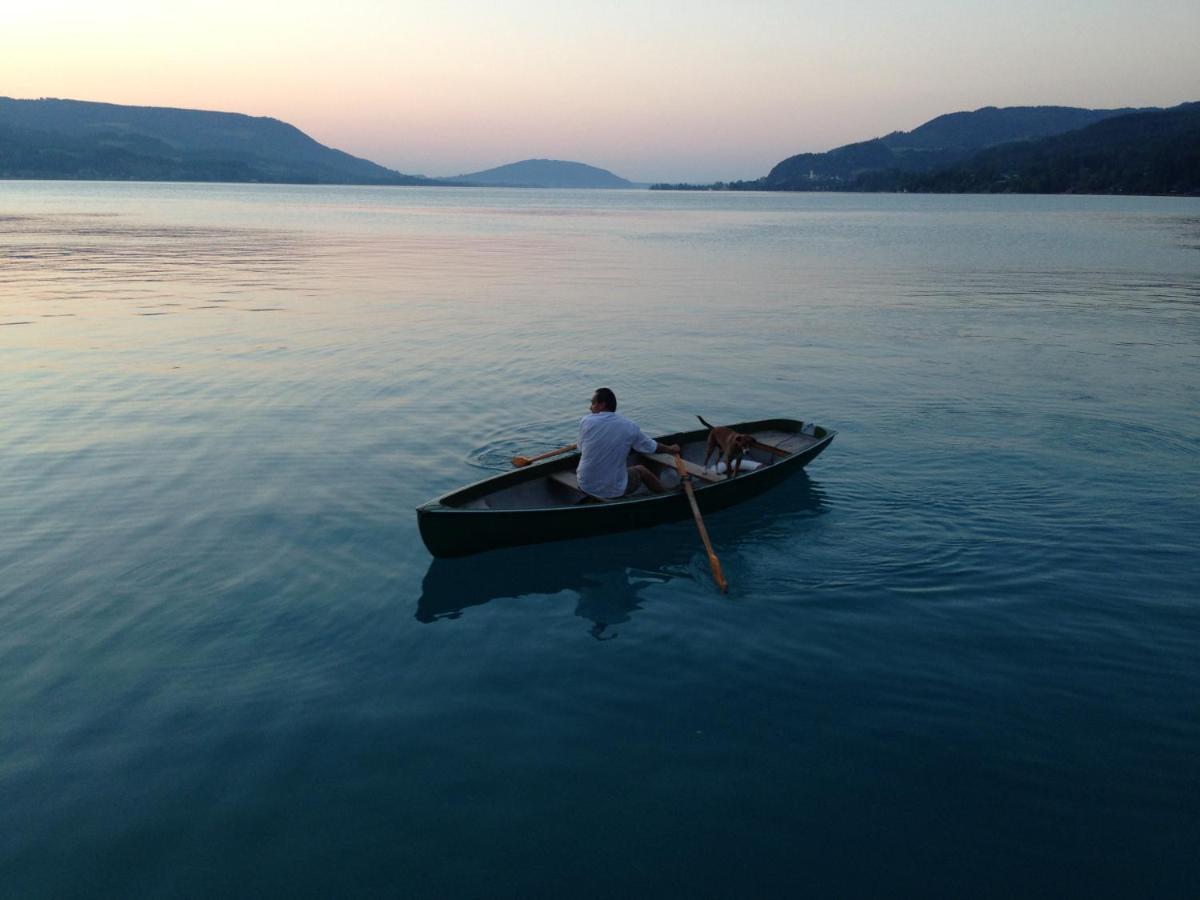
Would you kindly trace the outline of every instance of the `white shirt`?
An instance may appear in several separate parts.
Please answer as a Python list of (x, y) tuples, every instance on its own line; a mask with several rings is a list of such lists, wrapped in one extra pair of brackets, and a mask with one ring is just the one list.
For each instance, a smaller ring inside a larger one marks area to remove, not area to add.
[(581, 419), (578, 445), (581, 451), (581, 458), (577, 470), (577, 477), (581, 489), (595, 497), (607, 499), (623, 496), (627, 484), (627, 458), (631, 448), (639, 452), (653, 453), (658, 445), (655, 439), (648, 436), (633, 422), (613, 412), (606, 411), (588, 415)]

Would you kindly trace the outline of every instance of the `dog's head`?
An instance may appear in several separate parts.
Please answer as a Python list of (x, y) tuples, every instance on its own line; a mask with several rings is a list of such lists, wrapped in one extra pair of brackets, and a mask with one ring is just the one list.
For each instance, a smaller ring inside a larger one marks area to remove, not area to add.
[(753, 438), (749, 435), (737, 433), (733, 438), (730, 444), (730, 449), (740, 455), (750, 450), (753, 445)]

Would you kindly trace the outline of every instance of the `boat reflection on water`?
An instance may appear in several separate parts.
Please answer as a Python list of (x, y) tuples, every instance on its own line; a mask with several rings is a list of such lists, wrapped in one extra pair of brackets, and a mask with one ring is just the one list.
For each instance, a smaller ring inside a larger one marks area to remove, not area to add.
[(644, 532), (500, 550), (465, 559), (434, 559), (425, 576), (415, 618), (424, 623), (460, 617), (465, 609), (500, 599), (540, 595), (556, 595), (566, 591), (577, 594), (576, 614), (592, 622), (592, 634), (601, 640), (613, 636), (608, 629), (627, 621), (640, 606), (640, 592), (652, 584), (663, 584), (674, 579), (694, 577), (689, 565), (699, 539), (675, 525), (657, 529), (653, 541), (648, 541)]
[[(433, 559), (425, 576), (415, 617), (422, 623), (458, 619), (466, 609), (500, 599), (577, 592), (576, 614), (592, 622), (591, 634), (601, 641), (616, 636), (610, 628), (627, 621), (640, 606), (640, 594), (649, 587), (682, 578), (710, 577), (694, 524), (688, 521), (635, 532), (546, 544), (502, 549), (471, 557), (455, 559)], [(828, 511), (828, 502), (821, 488), (803, 471), (766, 495), (714, 515), (706, 521), (718, 555), (735, 552), (740, 545), (775, 540), (782, 534), (790, 534), (798, 524)]]

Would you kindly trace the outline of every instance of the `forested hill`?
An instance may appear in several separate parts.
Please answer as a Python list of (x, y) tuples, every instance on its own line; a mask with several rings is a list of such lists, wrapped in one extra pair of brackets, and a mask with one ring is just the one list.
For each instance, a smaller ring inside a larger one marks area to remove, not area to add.
[(1073, 132), (1036, 141), (1006, 144), (983, 151), (964, 163), (933, 173), (902, 178), (901, 189), (922, 191), (955, 192), (1186, 194), (1200, 196), (1200, 101), (1165, 110), (1137, 113), (1110, 118)]
[(231, 113), (157, 107), (143, 107), (58, 99), (21, 100), (0, 97), (0, 178), (257, 182), (345, 184), (429, 184), (429, 180), (402, 174), (321, 144), (293, 126), (275, 119)]
[(1075, 130), (1111, 117), (1135, 112), (1130, 109), (1091, 110), (1077, 107), (986, 107), (970, 112), (958, 112), (940, 116), (909, 132), (894, 132), (884, 137), (840, 147), (827, 152), (798, 154), (777, 164), (757, 187), (768, 190), (839, 190), (862, 188), (857, 182), (865, 175), (882, 172), (903, 173), (927, 172), (963, 161), (983, 149), (1007, 142), (1032, 140)]
[(444, 180), (480, 185), (517, 187), (611, 189), (636, 187), (633, 183), (607, 170), (577, 162), (543, 159), (529, 159), (487, 170), (459, 176)]

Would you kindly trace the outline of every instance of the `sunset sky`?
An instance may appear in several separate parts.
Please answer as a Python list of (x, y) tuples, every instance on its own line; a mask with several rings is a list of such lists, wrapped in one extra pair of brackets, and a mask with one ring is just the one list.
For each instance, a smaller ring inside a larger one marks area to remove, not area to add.
[(474, 171), (534, 156), (583, 161), (637, 181), (757, 178), (784, 157), (912, 128), (941, 113), (989, 105), (1166, 106), (1200, 98), (1200, 4), (1194, 0), (1058, 0), (987, 0), (848, 0), (814, 3), (797, 0), (588, 2), (528, 0), (423, 3), (371, 0), (275, 3), (177, 0), (44, 0), (6, 7), (0, 32), (0, 95), (21, 98), (52, 97), (231, 111), (282, 118), (324, 143), (411, 174), (446, 175)]

